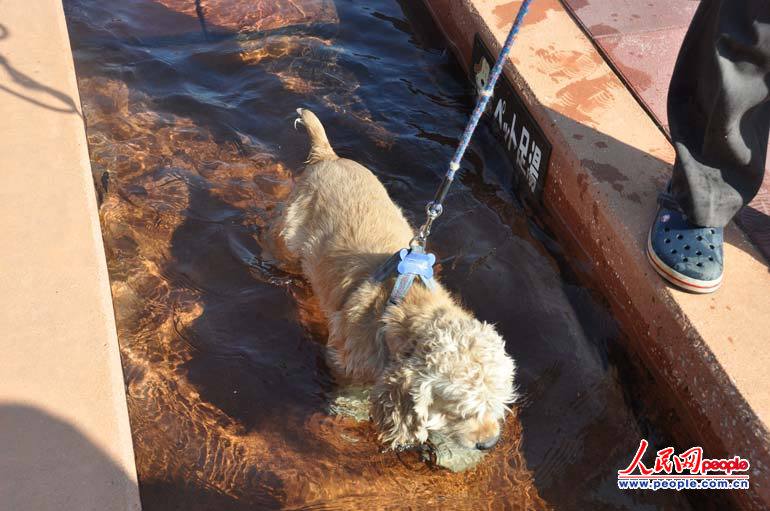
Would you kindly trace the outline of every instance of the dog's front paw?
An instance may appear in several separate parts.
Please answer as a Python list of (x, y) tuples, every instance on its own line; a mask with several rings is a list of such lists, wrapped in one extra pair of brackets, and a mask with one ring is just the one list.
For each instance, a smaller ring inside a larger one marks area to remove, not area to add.
[(370, 416), (369, 410), (370, 406), (370, 398), (371, 388), (363, 386), (349, 386), (351, 387), (340, 388), (335, 391), (330, 402), (327, 407), (327, 412), (332, 415), (336, 415), (351, 418), (359, 422), (364, 422), (369, 420)]

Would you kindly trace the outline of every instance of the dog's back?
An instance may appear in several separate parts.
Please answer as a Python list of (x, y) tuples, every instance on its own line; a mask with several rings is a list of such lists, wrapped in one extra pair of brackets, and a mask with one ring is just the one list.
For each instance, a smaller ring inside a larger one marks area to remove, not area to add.
[[(335, 286), (313, 285), (315, 289), (334, 290), (341, 298), (355, 281), (369, 276), (385, 258), (407, 245), (414, 234), (400, 209), (393, 203), (384, 187), (373, 173), (355, 161), (338, 157), (329, 143), (323, 126), (313, 113), (305, 109), (297, 109), (302, 123), (307, 129), (311, 145), (305, 171), (298, 179), (280, 223), (280, 236), (289, 253), (301, 263), (303, 272), (313, 284), (320, 279), (335, 282)], [(333, 308), (339, 306), (339, 300), (332, 297), (319, 296), (323, 305)]]

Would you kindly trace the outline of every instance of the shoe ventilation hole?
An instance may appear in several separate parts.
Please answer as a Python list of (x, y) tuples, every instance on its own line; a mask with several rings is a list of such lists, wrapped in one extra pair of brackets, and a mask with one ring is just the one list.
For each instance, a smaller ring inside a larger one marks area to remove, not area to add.
[(696, 251), (696, 255), (698, 256), (702, 255), (702, 252), (700, 251)]
[(709, 259), (709, 261), (713, 261), (714, 260), (713, 257), (710, 256)]
[(665, 243), (670, 243), (671, 241), (671, 240), (667, 238), (666, 240), (665, 238)]
[(683, 235), (681, 234), (679, 234), (675, 237), (680, 240), (683, 239)]
[(691, 247), (689, 245), (685, 245), (684, 248), (684, 250), (689, 250)]
[(703, 266), (703, 264), (699, 262), (699, 263), (696, 264), (696, 266), (701, 267)]
[(716, 247), (712, 244), (709, 245), (710, 249), (712, 249), (712, 250)]
[(699, 235), (699, 236), (696, 237), (696, 238), (698, 241), (702, 241), (703, 239), (703, 237)]
[(683, 262), (686, 262), (684, 263), (688, 262), (688, 258), (686, 257), (684, 257), (683, 260)]
[(670, 253), (672, 254), (676, 254), (677, 252), (678, 251), (674, 249), (673, 251), (672, 249)]
[(715, 234), (717, 232), (713, 229), (710, 230), (711, 234)]

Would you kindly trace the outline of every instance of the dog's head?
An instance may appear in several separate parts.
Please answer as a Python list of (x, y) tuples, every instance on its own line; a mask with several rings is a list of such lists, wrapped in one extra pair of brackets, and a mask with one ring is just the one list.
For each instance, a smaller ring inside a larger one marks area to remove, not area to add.
[(414, 333), (416, 337), (405, 352), (397, 355), (377, 383), (373, 393), (372, 415), (380, 430), (380, 440), (394, 448), (425, 443), (431, 431), (440, 433), (463, 447), (485, 450), (494, 446), (499, 438), (501, 425), (509, 404), (515, 400), (514, 383), (515, 364), (505, 351), (504, 341), (492, 326), (472, 318), (451, 318), (445, 316), (432, 320)]

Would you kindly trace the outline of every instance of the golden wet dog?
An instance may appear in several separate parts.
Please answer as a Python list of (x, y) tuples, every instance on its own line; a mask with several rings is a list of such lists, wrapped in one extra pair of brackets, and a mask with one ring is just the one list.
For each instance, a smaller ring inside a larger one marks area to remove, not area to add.
[(377, 178), (364, 166), (336, 155), (318, 118), (307, 109), (298, 109), (299, 120), (309, 134), (311, 146), (305, 172), (299, 177), (283, 213), (272, 229), (280, 257), (303, 271), (318, 299), (329, 324), (328, 363), (339, 378), (350, 383), (373, 385), (370, 410), (384, 444), (395, 448), (425, 443), (432, 432), (469, 449), (488, 450), (496, 444), (508, 405), (514, 401), (514, 362), (505, 351), (504, 342), (493, 326), (475, 319), (438, 283), (432, 292), (416, 281), (400, 305), (387, 303), (394, 278), (377, 283), (371, 276), (390, 256), (408, 244), (415, 233)]

